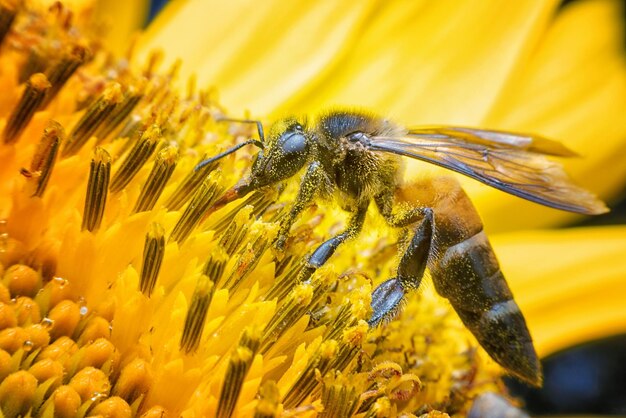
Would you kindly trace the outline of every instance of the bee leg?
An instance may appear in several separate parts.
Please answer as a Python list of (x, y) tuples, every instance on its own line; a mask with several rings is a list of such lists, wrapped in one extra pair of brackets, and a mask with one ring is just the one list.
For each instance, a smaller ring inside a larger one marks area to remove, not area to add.
[(389, 225), (393, 227), (402, 228), (414, 224), (424, 218), (425, 214), (425, 211), (430, 211), (430, 209), (421, 207), (413, 207), (406, 210), (402, 210), (394, 212), (393, 209), (393, 192), (381, 194), (375, 197), (375, 202), (381, 214)]
[(359, 207), (350, 220), (347, 228), (342, 232), (319, 245), (307, 261), (298, 278), (298, 282), (307, 281), (317, 269), (326, 263), (340, 245), (347, 240), (354, 237), (359, 234), (362, 229), (369, 203), (369, 201)]
[(279, 231), (274, 245), (279, 251), (283, 249), (291, 227), (297, 217), (304, 208), (310, 204), (324, 179), (324, 172), (321, 165), (318, 161), (314, 161), (309, 165), (305, 174), (302, 179), (298, 193), (289, 213), (281, 219)]
[(371, 307), (373, 312), (368, 322), (370, 326), (376, 326), (382, 321), (393, 316), (403, 301), (408, 290), (417, 289), (421, 283), (431, 250), (434, 227), (433, 211), (429, 208), (420, 208), (420, 214), (422, 218), (415, 229), (415, 233), (399, 263), (396, 276), (380, 284), (372, 293)]

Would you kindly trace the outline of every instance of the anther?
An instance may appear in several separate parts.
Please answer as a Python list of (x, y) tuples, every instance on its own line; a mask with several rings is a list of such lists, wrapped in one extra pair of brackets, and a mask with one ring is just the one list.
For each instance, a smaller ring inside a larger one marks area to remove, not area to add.
[(208, 310), (212, 297), (214, 289), (214, 283), (209, 277), (202, 275), (197, 281), (192, 300), (187, 312), (183, 332), (180, 343), (180, 349), (188, 354), (195, 353), (199, 346)]
[(241, 338), (238, 347), (232, 352), (220, 395), (216, 416), (219, 418), (229, 418), (233, 413), (245, 379), (249, 369), (254, 359), (255, 353), (259, 343), (258, 333), (246, 329)]
[(194, 229), (201, 221), (211, 205), (223, 191), (221, 184), (219, 172), (214, 172), (205, 180), (197, 190), (188, 206), (187, 206), (171, 233), (169, 240), (177, 242), (181, 244), (185, 241)]
[(321, 343), (320, 345), (311, 356), (307, 364), (292, 387), (288, 390), (283, 399), (283, 403), (286, 408), (292, 408), (302, 403), (315, 389), (319, 383), (315, 376), (325, 376), (327, 372), (331, 369), (332, 361), (337, 352), (338, 345), (336, 341), (332, 340), (328, 340)]
[(268, 224), (260, 224), (254, 234), (245, 248), (240, 249), (237, 256), (237, 261), (231, 273), (225, 282), (221, 287), (228, 288), (231, 292), (236, 290), (237, 288), (249, 274), (258, 264), (263, 254), (269, 247), (276, 233), (276, 226)]
[(82, 147), (94, 134), (101, 124), (103, 124), (114, 109), (122, 100), (121, 86), (117, 83), (112, 83), (102, 94), (85, 112), (71, 132), (61, 154), (66, 157), (79, 151)]
[(232, 256), (243, 241), (248, 231), (250, 223), (251, 214), (253, 208), (250, 206), (246, 206), (235, 214), (226, 230), (222, 235), (219, 242), (220, 246), (224, 249), (229, 256)]
[(146, 181), (142, 187), (141, 192), (137, 200), (134, 210), (135, 213), (152, 210), (152, 209), (161, 195), (166, 185), (176, 166), (178, 155), (178, 150), (174, 147), (166, 147), (157, 154), (153, 167)]
[(79, 66), (86, 62), (90, 55), (90, 51), (84, 46), (78, 44), (77, 43), (63, 53), (62, 57), (52, 66), (48, 69), (45, 73), (52, 87), (47, 92), (43, 101), (40, 106), (41, 108), (45, 108), (56, 96), (67, 81), (74, 73)]
[(140, 280), (140, 289), (143, 294), (150, 297), (155, 286), (164, 254), (165, 248), (165, 232), (162, 226), (157, 223), (152, 223), (146, 237), (144, 246)]
[(110, 192), (115, 193), (120, 191), (129, 184), (134, 177), (155, 151), (157, 145), (162, 138), (161, 131), (158, 126), (152, 125), (147, 129), (129, 152), (118, 168), (111, 181)]
[(274, 381), (269, 380), (262, 384), (259, 390), (258, 397), (259, 399), (255, 411), (254, 418), (273, 418), (279, 415), (280, 393), (278, 387)]
[(90, 171), (83, 215), (82, 230), (88, 230), (94, 233), (99, 228), (102, 220), (106, 203), (111, 166), (111, 159), (109, 154), (103, 148), (97, 147), (94, 152), (94, 156), (91, 162)]
[(46, 92), (51, 86), (45, 75), (41, 73), (36, 73), (29, 78), (20, 100), (10, 116), (3, 132), (3, 138), (5, 143), (12, 143), (17, 141), (20, 135), (24, 130), (30, 121), (44, 99)]
[(34, 183), (33, 197), (42, 197), (53, 169), (60, 144), (64, 135), (63, 127), (56, 121), (50, 120), (46, 128), (36, 150), (30, 165), (30, 169), (22, 169), (21, 173)]
[(142, 89), (138, 89), (130, 88), (123, 96), (121, 100), (108, 115), (102, 123), (98, 127), (94, 134), (100, 142), (106, 138), (127, 119), (130, 114), (143, 97)]
[[(192, 169), (168, 199), (165, 205), (169, 211), (179, 210), (189, 199), (207, 176), (210, 173), (218, 166), (218, 162), (209, 164), (197, 170)], [(204, 156), (201, 160), (204, 160)]]
[(203, 273), (210, 278), (216, 283), (220, 281), (226, 266), (229, 258), (225, 252), (218, 247), (217, 249), (211, 252), (204, 266)]
[(350, 417), (355, 413), (359, 403), (359, 396), (355, 387), (347, 382), (336, 383), (332, 383), (323, 385), (321, 400), (324, 407), (324, 410), (320, 417)]

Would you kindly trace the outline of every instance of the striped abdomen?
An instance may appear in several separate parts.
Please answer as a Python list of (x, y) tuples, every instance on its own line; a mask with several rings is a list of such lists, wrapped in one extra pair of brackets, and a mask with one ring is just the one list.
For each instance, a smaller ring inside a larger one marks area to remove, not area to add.
[(541, 384), (541, 370), (528, 329), (523, 316), (511, 293), (499, 267), (493, 251), (483, 231), (443, 251), (441, 257), (431, 269), (434, 284), (438, 292), (448, 299), (463, 322), (493, 359), (517, 376), (530, 383), (537, 386)]
[(432, 207), (435, 215), (437, 256), (430, 263), (431, 274), (435, 287), (439, 294), (448, 299), (463, 322), (491, 357), (513, 374), (533, 385), (540, 386), (542, 381), (541, 368), (524, 318), (504, 278), (493, 250), (483, 230), (481, 220), (468, 197), (453, 179), (436, 179), (425, 185), (420, 185), (422, 203)]

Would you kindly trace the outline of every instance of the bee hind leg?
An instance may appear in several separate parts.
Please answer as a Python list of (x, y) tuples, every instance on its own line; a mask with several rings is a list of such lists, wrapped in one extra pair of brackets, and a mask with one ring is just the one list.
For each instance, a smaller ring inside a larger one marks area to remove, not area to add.
[(371, 305), (373, 313), (368, 322), (370, 326), (375, 326), (384, 320), (393, 317), (402, 303), (408, 291), (418, 288), (422, 280), (429, 256), (431, 252), (434, 227), (433, 211), (429, 208), (419, 208), (419, 213), (422, 218), (415, 229), (415, 233), (403, 255), (399, 263), (396, 276), (382, 283), (373, 291)]

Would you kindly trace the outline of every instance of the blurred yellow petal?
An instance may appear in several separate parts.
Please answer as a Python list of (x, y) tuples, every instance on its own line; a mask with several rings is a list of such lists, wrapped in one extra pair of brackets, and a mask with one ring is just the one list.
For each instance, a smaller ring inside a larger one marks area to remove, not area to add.
[[(70, 9), (75, 12), (90, 8), (99, 0), (67, 0), (62, 2), (64, 6)], [(29, 0), (29, 6), (35, 8), (44, 9), (49, 7), (59, 2), (56, 0)]]
[(258, 2), (247, 0), (238, 0), (233, 2), (172, 2), (148, 29), (140, 41), (140, 52), (147, 53), (155, 47), (164, 50), (169, 62), (181, 57), (183, 61), (181, 70), (183, 77), (196, 72), (200, 85), (218, 86), (221, 102), (236, 115), (249, 108), (256, 115), (265, 115), (284, 102), (319, 74), (324, 72), (356, 42), (361, 28), (375, 11), (375, 1), (340, 6), (332, 2), (285, 2), (277, 0)]
[(106, 35), (103, 40), (107, 48), (119, 55), (123, 54), (127, 51), (134, 36), (137, 35), (145, 23), (149, 12), (150, 0), (135, 0), (131, 1), (117, 0), (93, 0), (95, 4), (94, 12), (97, 17), (99, 23), (103, 25)]
[(361, 106), (381, 112), (407, 124), (431, 124), (435, 123), (478, 124), (490, 108), (513, 69), (529, 55), (547, 25), (558, 1), (527, 2), (479, 2), (450, 0), (446, 1), (424, 1), (409, 6), (400, 2), (382, 4), (361, 32), (358, 39), (331, 72), (304, 87), (304, 91), (281, 107), (282, 111), (305, 110), (309, 111), (336, 105)]
[(624, 303), (626, 292), (626, 264), (624, 258), (626, 251), (626, 226), (610, 226), (608, 227), (580, 228), (555, 231), (527, 231), (496, 235), (492, 240), (505, 275), (526, 318), (539, 354), (543, 356), (579, 343), (626, 332), (626, 311)]

